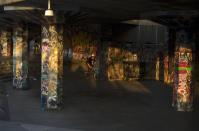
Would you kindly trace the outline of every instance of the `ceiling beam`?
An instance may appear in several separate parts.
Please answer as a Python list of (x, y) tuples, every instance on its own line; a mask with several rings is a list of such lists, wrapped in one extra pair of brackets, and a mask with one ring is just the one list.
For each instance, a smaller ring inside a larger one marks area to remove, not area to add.
[(1, 0), (0, 3), (0, 5), (13, 4), (11, 3), (21, 2), (25, 0)]

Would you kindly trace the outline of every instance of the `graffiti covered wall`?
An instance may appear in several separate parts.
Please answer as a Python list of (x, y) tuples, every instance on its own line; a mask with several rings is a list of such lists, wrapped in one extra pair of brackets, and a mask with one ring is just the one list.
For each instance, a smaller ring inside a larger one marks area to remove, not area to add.
[[(86, 25), (83, 26), (83, 25), (72, 26), (67, 32), (69, 32), (70, 35), (68, 36), (71, 42), (71, 46), (68, 50), (68, 57), (69, 55), (71, 60), (69, 66), (71, 67), (69, 67), (72, 72), (81, 71), (81, 73), (85, 74), (85, 77), (91, 77), (96, 76), (98, 75), (98, 71), (99, 65), (97, 64), (98, 62), (98, 56), (97, 52), (98, 48), (97, 45), (100, 44), (99, 33), (99, 25), (86, 24)], [(89, 64), (92, 63), (94, 64)], [(88, 66), (91, 65), (93, 66)]]
[(62, 92), (63, 85), (62, 87), (63, 71), (63, 29), (62, 25), (48, 25), (42, 27), (42, 59), (41, 82), (41, 103), (42, 109), (58, 109), (61, 107), (62, 103), (62, 96), (63, 90)]
[[(138, 79), (139, 77), (139, 60), (138, 56), (134, 48), (136, 47), (130, 47), (126, 48), (125, 46), (117, 47), (113, 47), (115, 46), (110, 44), (108, 48), (108, 67), (107, 72), (109, 81), (110, 80), (127, 80)], [(134, 50), (132, 50), (133, 48)]]
[(136, 53), (132, 51), (125, 50), (123, 51), (124, 53), (124, 58), (123, 62), (124, 68), (124, 74), (125, 80), (139, 79), (140, 71), (139, 62), (137, 53)]
[[(107, 37), (105, 34), (110, 31), (105, 31), (105, 33), (101, 33), (101, 36), (100, 36), (98, 32), (92, 33), (88, 31), (89, 29), (80, 28), (76, 27), (78, 29), (72, 29), (70, 35), (72, 46), (68, 52), (72, 52), (71, 55), (73, 64), (72, 65), (72, 71), (82, 70), (85, 71), (87, 70), (86, 63), (86, 59), (93, 54), (95, 55), (98, 63), (97, 67), (99, 68), (100, 72), (105, 72), (100, 76), (106, 77), (110, 80), (126, 80), (139, 79), (142, 73), (143, 78), (150, 79), (155, 79), (156, 75), (156, 59), (160, 51), (164, 56), (168, 55), (166, 41), (162, 40), (166, 43), (155, 43), (148, 41), (145, 43), (138, 43), (124, 39), (116, 39), (115, 37), (119, 38), (119, 36), (123, 34), (113, 35), (115, 32), (111, 32)], [(164, 73), (164, 59), (161, 57), (160, 62), (159, 74), (160, 80), (164, 81), (164, 78), (166, 71)], [(167, 37), (166, 33), (162, 33), (165, 34), (164, 39)], [(166, 32), (166, 29), (159, 31)], [(102, 55), (104, 60), (97, 60), (102, 59)], [(116, 54), (119, 52), (120, 56)], [(102, 51), (104, 53), (98, 53)], [(99, 40), (99, 35), (101, 38)], [(111, 29), (114, 27), (110, 27)], [(157, 35), (157, 39), (159, 39), (158, 37)]]
[(122, 49), (120, 48), (109, 47), (108, 50), (108, 69), (107, 71), (108, 75), (108, 79), (111, 80), (123, 80), (124, 78), (123, 60), (123, 58)]
[(86, 32), (80, 32), (82, 31), (78, 32), (72, 37), (72, 41), (73, 55), (73, 60), (78, 61), (80, 61), (89, 56), (92, 54), (94, 54), (96, 57), (97, 46), (98, 40), (93, 38), (92, 35)]
[(13, 34), (13, 84), (14, 88), (21, 89), (26, 89), (29, 87), (27, 86), (28, 84), (27, 80), (28, 76), (28, 51), (27, 44), (28, 32), (25, 28), (21, 27), (18, 27), (14, 29)]

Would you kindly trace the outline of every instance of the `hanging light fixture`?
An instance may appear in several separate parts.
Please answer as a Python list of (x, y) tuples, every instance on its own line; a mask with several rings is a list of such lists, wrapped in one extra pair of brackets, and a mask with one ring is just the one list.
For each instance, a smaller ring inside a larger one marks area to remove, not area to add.
[(45, 12), (45, 16), (52, 17), (50, 16), (54, 16), (54, 13), (52, 9), (51, 11), (51, 2), (52, 1), (48, 0), (48, 8)]

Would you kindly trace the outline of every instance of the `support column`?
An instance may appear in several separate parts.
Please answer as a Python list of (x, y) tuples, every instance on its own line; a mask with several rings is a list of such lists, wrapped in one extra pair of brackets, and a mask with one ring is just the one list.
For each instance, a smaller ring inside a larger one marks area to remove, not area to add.
[(164, 57), (163, 52), (161, 52), (159, 53), (160, 63), (159, 76), (159, 80), (164, 82)]
[(195, 53), (194, 66), (194, 70), (193, 74), (195, 79), (193, 80), (195, 80), (194, 87), (195, 85), (194, 90), (195, 97), (194, 101), (194, 104), (199, 105), (199, 85), (198, 87), (199, 83), (199, 50), (198, 52), (199, 48), (199, 28), (197, 25), (196, 30), (196, 34), (195, 39), (196, 37), (195, 44)]
[(168, 36), (169, 34), (168, 43), (168, 48), (169, 62), (169, 76), (168, 80), (169, 78), (168, 83), (170, 84), (172, 83), (173, 85), (174, 79), (174, 57), (175, 47), (176, 33), (174, 29), (169, 29), (168, 32), (169, 32)]
[(0, 32), (0, 49), (1, 47), (0, 51), (1, 49), (0, 55), (3, 56), (10, 56), (11, 54), (10, 49), (11, 51), (11, 39), (10, 41), (11, 37), (11, 33), (7, 31), (3, 30)]
[(50, 24), (42, 27), (42, 50), (41, 54), (42, 58), (41, 63), (42, 68), (41, 71), (41, 106), (42, 110), (60, 109), (62, 105), (62, 96), (63, 90), (62, 92), (63, 86), (62, 87), (63, 71), (63, 27), (62, 25), (54, 24)]
[(158, 52), (157, 54), (156, 63), (156, 67), (155, 71), (156, 69), (155, 74), (155, 79), (158, 81), (164, 81), (164, 70), (163, 57), (163, 53), (162, 52)]
[(99, 66), (98, 69), (99, 67), (99, 74), (98, 78), (101, 80), (108, 80), (107, 71), (107, 67), (108, 67), (107, 63), (108, 59), (107, 61), (108, 55), (107, 56), (108, 51), (108, 47), (109, 43), (108, 41), (101, 41), (101, 43), (99, 43), (97, 51), (97, 58)]
[(23, 26), (14, 28), (13, 33), (13, 87), (17, 89), (27, 89), (28, 87), (28, 80), (27, 82), (28, 74), (28, 47), (27, 43), (28, 35), (28, 31), (26, 27), (21, 27)]
[(169, 57), (167, 53), (164, 57), (164, 62), (163, 60), (164, 66), (164, 83), (169, 84)]
[(158, 56), (156, 59), (156, 67), (155, 71), (156, 69), (155, 74), (155, 80), (159, 81), (160, 79), (160, 58)]
[(184, 29), (181, 29), (176, 32), (176, 40), (175, 45), (176, 43), (175, 54), (175, 63), (174, 82), (174, 89), (173, 106), (177, 108), (178, 111), (190, 111), (192, 110), (193, 102), (193, 98), (192, 75), (192, 65), (193, 67), (192, 61), (192, 57), (193, 49), (192, 51), (193, 39), (193, 33), (188, 30)]
[(170, 59), (169, 54), (169, 28), (167, 28), (169, 27), (165, 28), (165, 44), (167, 44), (167, 47), (164, 46), (163, 61), (164, 75), (164, 83), (169, 84), (169, 57)]

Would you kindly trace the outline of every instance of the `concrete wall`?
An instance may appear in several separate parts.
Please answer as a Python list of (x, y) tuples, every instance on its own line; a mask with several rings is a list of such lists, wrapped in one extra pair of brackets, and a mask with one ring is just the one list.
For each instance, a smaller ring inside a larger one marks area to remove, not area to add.
[(167, 40), (167, 38), (165, 37), (167, 34), (167, 28), (164, 26), (151, 26), (149, 25), (145, 26), (141, 26), (123, 25), (117, 25), (113, 26), (113, 40), (117, 41), (128, 42), (132, 42), (137, 44), (140, 45), (147, 43), (151, 43), (166, 44)]

